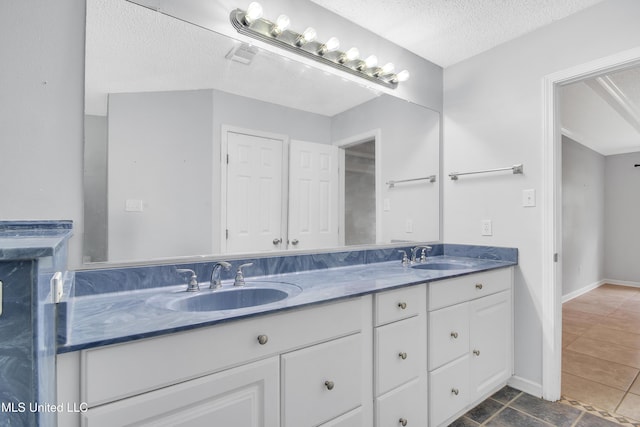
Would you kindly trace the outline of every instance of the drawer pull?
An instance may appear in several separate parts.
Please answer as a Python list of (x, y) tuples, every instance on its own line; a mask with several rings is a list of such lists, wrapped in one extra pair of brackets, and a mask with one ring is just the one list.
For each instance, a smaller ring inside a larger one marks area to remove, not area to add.
[(478, 350), (473, 350), (473, 354), (477, 356), (481, 355), (480, 354), (480, 351)]
[(483, 287), (482, 283), (478, 283), (475, 285), (476, 289), (481, 290)]
[(265, 345), (268, 341), (268, 336), (266, 335), (259, 335), (257, 338), (258, 341), (260, 345)]
[(400, 351), (399, 356), (402, 360), (406, 360), (408, 356), (406, 352), (401, 352)]
[(451, 393), (457, 396), (459, 394), (459, 390), (456, 388), (452, 388), (451, 391)]
[(398, 302), (398, 307), (403, 310), (407, 308), (407, 303), (405, 302), (400, 302), (399, 304)]
[(405, 425), (406, 427), (408, 423), (407, 419), (403, 418), (400, 418), (399, 420), (399, 424), (404, 427)]
[(333, 389), (335, 385), (333, 381), (325, 381), (324, 385), (325, 385), (328, 390), (333, 390)]
[(458, 337), (458, 333), (456, 332), (451, 332), (450, 336), (455, 339), (459, 338)]

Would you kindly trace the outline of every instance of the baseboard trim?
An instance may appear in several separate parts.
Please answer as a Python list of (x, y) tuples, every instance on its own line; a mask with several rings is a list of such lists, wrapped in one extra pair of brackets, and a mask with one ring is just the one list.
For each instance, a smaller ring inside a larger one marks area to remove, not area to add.
[(586, 293), (606, 283), (611, 283), (606, 280), (601, 280), (596, 282), (595, 282), (584, 287), (574, 291), (562, 297), (562, 303), (565, 303)]
[(515, 375), (507, 380), (507, 385), (516, 389), (537, 397), (542, 397), (542, 385)]
[(608, 284), (633, 287), (639, 287), (640, 289), (640, 282), (628, 281), (619, 280), (613, 279), (604, 279), (603, 281), (602, 279), (602, 284)]

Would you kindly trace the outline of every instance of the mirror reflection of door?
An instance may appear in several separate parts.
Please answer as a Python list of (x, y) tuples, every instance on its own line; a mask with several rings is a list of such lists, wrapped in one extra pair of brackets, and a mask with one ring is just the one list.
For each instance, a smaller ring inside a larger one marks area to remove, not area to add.
[(339, 207), (338, 203), (339, 197), (338, 147), (326, 144), (292, 140), (290, 144), (289, 169), (289, 215), (288, 240), (290, 249), (304, 249), (337, 247), (339, 243), (338, 230), (339, 226), (338, 213)]
[(374, 139), (350, 146), (345, 148), (345, 173), (344, 177), (345, 209), (344, 233), (346, 245), (376, 244), (376, 211), (375, 166), (375, 141)]
[(229, 131), (227, 135), (227, 166), (226, 231), (223, 240), (226, 244), (226, 252), (244, 252), (267, 251), (281, 248), (282, 236), (281, 218), (282, 214), (283, 140)]

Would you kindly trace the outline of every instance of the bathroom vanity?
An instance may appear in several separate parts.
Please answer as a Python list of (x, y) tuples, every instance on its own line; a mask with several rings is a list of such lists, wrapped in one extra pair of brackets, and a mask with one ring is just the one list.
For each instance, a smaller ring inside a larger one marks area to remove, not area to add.
[[(66, 342), (60, 346), (58, 357), (58, 402), (71, 402), (82, 407), (82, 411), (59, 414), (59, 425), (113, 426), (131, 423), (135, 425), (199, 425), (205, 419), (208, 425), (267, 426), (444, 426), (504, 385), (512, 374), (512, 279), (514, 261), (463, 258), (443, 255), (427, 260), (437, 269), (404, 267), (399, 260), (270, 276), (258, 280), (298, 285), (303, 291), (281, 301), (250, 308), (204, 313), (184, 313), (148, 303), (160, 291), (156, 289), (70, 298)], [(131, 332), (146, 322), (156, 325), (154, 330)], [(116, 305), (126, 303), (128, 316), (123, 318)], [(90, 305), (96, 313), (88, 315)]]

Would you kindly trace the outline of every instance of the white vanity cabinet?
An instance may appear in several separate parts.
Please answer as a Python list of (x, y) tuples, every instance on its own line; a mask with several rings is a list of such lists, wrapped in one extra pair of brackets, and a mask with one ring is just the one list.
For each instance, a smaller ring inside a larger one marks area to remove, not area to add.
[[(158, 425), (198, 426), (205, 425), (228, 425), (274, 427), (285, 426), (315, 426), (326, 421), (328, 426), (371, 426), (373, 414), (371, 397), (372, 296), (365, 296), (348, 300), (226, 323), (194, 330), (58, 355), (58, 402), (86, 402), (88, 411), (77, 414), (60, 414), (59, 425), (71, 426)], [(331, 391), (325, 381), (334, 382)]]
[(429, 389), (430, 427), (438, 427), (449, 423), (502, 386), (512, 374), (512, 267), (470, 275), (429, 284)]
[(374, 298), (374, 373), (375, 427), (418, 426), (425, 426), (427, 422), (426, 351), (427, 338), (426, 323), (426, 285), (422, 284), (376, 294)]

